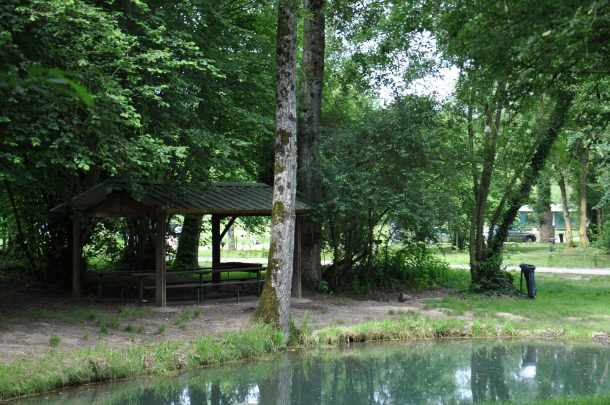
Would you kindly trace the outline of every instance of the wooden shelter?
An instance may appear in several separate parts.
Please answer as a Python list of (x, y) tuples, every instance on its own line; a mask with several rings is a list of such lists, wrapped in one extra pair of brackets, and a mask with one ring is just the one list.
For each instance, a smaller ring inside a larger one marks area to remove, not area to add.
[[(52, 213), (73, 213), (73, 254), (72, 285), (73, 297), (78, 298), (82, 292), (81, 266), (83, 245), (86, 238), (80, 218), (127, 217), (148, 217), (154, 219), (154, 233), (153, 237), (155, 249), (155, 302), (157, 306), (166, 306), (166, 247), (165, 243), (167, 216), (173, 214), (212, 215), (212, 268), (218, 267), (221, 263), (221, 241), (238, 216), (271, 216), (273, 194), (273, 187), (260, 183), (215, 183), (205, 190), (194, 185), (163, 182), (143, 181), (133, 184), (128, 184), (124, 182), (103, 182), (80, 194), (69, 201), (52, 209)], [(301, 297), (301, 271), (299, 225), (301, 215), (311, 210), (305, 202), (296, 199), (295, 256), (293, 274), (293, 296)], [(224, 217), (230, 220), (221, 232), (221, 221)]]

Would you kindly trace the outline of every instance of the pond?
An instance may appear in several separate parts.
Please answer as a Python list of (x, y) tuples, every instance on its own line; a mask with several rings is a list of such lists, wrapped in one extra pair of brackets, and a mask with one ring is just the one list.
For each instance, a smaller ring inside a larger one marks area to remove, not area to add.
[(610, 346), (570, 342), (518, 341), (437, 341), (433, 342), (354, 345), (346, 349), (289, 352), (269, 359), (248, 363), (241, 363), (183, 373), (172, 377), (153, 378), (92, 385), (17, 401), (21, 404), (181, 404), (308, 404), (454, 404), (488, 402), (535, 402), (542, 399), (610, 395)]

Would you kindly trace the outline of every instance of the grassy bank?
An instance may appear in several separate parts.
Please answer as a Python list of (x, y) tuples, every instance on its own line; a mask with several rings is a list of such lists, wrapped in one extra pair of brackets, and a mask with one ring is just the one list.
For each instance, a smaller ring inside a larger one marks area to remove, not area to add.
[(107, 381), (141, 376), (162, 374), (168, 372), (224, 363), (232, 361), (257, 357), (267, 353), (276, 352), (285, 348), (281, 334), (268, 326), (258, 325), (250, 329), (237, 332), (228, 332), (216, 337), (202, 337), (191, 340), (177, 341), (167, 341), (153, 346), (135, 345), (125, 351), (118, 351), (104, 345), (93, 349), (78, 350), (68, 354), (56, 351), (51, 351), (37, 362), (25, 359), (6, 365), (0, 365), (0, 400), (48, 391), (57, 388), (99, 381)]
[(579, 339), (591, 339), (597, 336), (602, 339), (610, 333), (610, 310), (607, 305), (610, 299), (609, 279), (601, 277), (589, 277), (576, 281), (564, 276), (550, 275), (542, 275), (538, 280), (539, 293), (537, 299), (496, 298), (456, 295), (437, 300), (429, 300), (425, 307), (439, 309), (447, 314), (448, 318), (431, 318), (425, 317), (414, 311), (402, 311), (390, 310), (386, 319), (348, 326), (332, 327), (320, 330), (302, 337), (303, 343), (310, 346), (327, 345), (336, 345), (348, 342), (445, 338), (485, 338), (530, 337)]

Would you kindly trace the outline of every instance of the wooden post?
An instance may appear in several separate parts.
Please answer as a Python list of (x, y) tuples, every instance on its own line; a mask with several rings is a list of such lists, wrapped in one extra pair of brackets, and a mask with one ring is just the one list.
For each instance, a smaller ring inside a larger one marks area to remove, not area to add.
[[(220, 226), (221, 216), (214, 214), (212, 216), (212, 267), (215, 269), (219, 267), (221, 262), (221, 237)], [(220, 282), (220, 273), (212, 273), (212, 283)]]
[(76, 299), (80, 298), (81, 294), (81, 261), (82, 255), (81, 234), (80, 223), (79, 219), (75, 216), (73, 220), (73, 244), (72, 267), (72, 297)]
[(155, 212), (155, 268), (156, 272), (155, 277), (155, 305), (161, 307), (166, 307), (166, 265), (165, 261), (166, 249), (165, 243), (166, 223), (166, 215), (161, 211)]
[(294, 242), (293, 270), (292, 283), (292, 297), (300, 298), (302, 297), (301, 278), (302, 278), (301, 271), (301, 236), (300, 215), (297, 215), (295, 219)]

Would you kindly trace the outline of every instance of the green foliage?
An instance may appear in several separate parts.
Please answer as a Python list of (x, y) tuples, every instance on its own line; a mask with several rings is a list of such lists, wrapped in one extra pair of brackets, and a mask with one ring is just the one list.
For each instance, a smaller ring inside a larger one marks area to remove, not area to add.
[(608, 254), (610, 254), (610, 226), (606, 225), (605, 225), (602, 230), (598, 237), (598, 238), (595, 244), (601, 249)]
[(431, 249), (427, 248), (425, 243), (407, 243), (401, 248), (387, 248), (377, 250), (370, 263), (363, 262), (354, 264), (350, 271), (345, 270), (341, 277), (342, 282), (338, 283), (339, 287), (335, 291), (362, 293), (366, 294), (375, 289), (386, 289), (390, 290), (407, 289), (423, 289), (445, 285), (453, 276), (447, 262), (437, 257)]
[(53, 346), (57, 346), (61, 343), (61, 339), (59, 336), (55, 335), (49, 337), (48, 341), (49, 345)]
[[(371, 283), (369, 276), (374, 277), (373, 260), (378, 244), (385, 239), (404, 241), (434, 238), (436, 226), (444, 224), (447, 201), (433, 174), (443, 170), (443, 164), (436, 158), (444, 147), (442, 118), (433, 100), (425, 97), (408, 96), (380, 109), (358, 105), (359, 110), (351, 111), (354, 106), (344, 105), (345, 111), (333, 113), (339, 115), (325, 129), (328, 134), (320, 146), (321, 154), (320, 159), (324, 196), (318, 210), (335, 263), (323, 274), (332, 291), (349, 282), (354, 290), (366, 289), (376, 285), (377, 281)], [(344, 102), (337, 95), (338, 102)]]
[(448, 264), (443, 260), (437, 257), (428, 249), (424, 243), (411, 243), (400, 249), (378, 254), (375, 261), (375, 267), (382, 273), (378, 282), (386, 287), (393, 288), (405, 286), (413, 288), (422, 289), (443, 285), (450, 270)]
[[(168, 179), (205, 183), (210, 179), (253, 178), (266, 170), (273, 128), (273, 63), (274, 37), (272, 5), (246, 4), (235, 7), (231, 1), (208, 2), (149, 3), (29, 0), (8, 2), (0, 7), (0, 131), (5, 134), (0, 141), (0, 181), (6, 193), (0, 193), (0, 236), (3, 240), (1, 253), (26, 264), (23, 274), (29, 271), (55, 281), (65, 280), (64, 269), (69, 269), (69, 256), (63, 247), (69, 246), (70, 229), (68, 219), (49, 215), (49, 209), (104, 179), (113, 178), (131, 181), (142, 179)], [(109, 262), (124, 258), (123, 248), (131, 249), (129, 239), (116, 243), (131, 225), (122, 221), (105, 221), (105, 235), (95, 233), (88, 253)]]
[(503, 257), (501, 253), (489, 255), (485, 260), (480, 260), (473, 264), (471, 264), (472, 268), (471, 272), (476, 272), (478, 276), (478, 281), (471, 284), (471, 291), (475, 293), (494, 295), (514, 295), (517, 293), (512, 284), (513, 278), (511, 274), (502, 270)]

